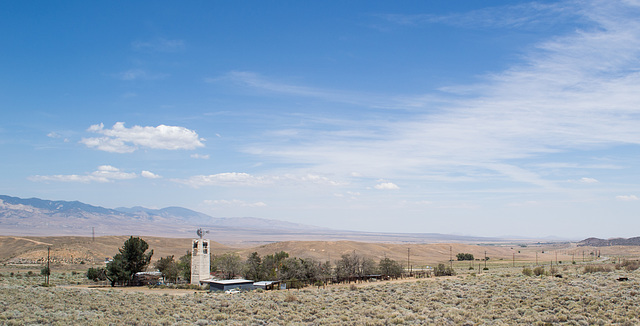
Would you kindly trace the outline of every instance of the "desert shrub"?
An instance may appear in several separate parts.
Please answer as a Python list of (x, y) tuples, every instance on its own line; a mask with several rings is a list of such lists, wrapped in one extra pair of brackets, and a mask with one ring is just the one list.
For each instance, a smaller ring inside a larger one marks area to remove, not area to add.
[(539, 276), (544, 275), (545, 271), (544, 267), (542, 266), (538, 266), (533, 269), (533, 272), (535, 276)]
[(355, 284), (351, 284), (350, 286), (350, 290), (355, 291), (353, 290), (357, 290), (357, 286)]
[(622, 263), (618, 264), (616, 264), (616, 269), (624, 269), (628, 271), (633, 271), (639, 268), (640, 268), (640, 261), (636, 260), (624, 260)]
[(583, 273), (587, 273), (606, 272), (611, 272), (611, 270), (608, 266), (600, 265), (588, 265), (584, 267)]
[(105, 273), (105, 269), (101, 267), (97, 268), (91, 268), (87, 269), (86, 277), (90, 280), (94, 281), (95, 282), (99, 281), (103, 281), (107, 279)]
[(469, 270), (475, 270), (475, 267), (471, 266), (470, 265)]
[(437, 276), (451, 276), (455, 275), (455, 271), (451, 267), (441, 263), (442, 264), (438, 264), (434, 270), (434, 275)]
[(287, 302), (297, 302), (298, 300), (298, 298), (292, 293), (290, 292), (289, 291), (285, 297), (284, 301)]
[(522, 273), (526, 276), (531, 276), (533, 275), (533, 271), (530, 268), (526, 267), (524, 269), (523, 267)]

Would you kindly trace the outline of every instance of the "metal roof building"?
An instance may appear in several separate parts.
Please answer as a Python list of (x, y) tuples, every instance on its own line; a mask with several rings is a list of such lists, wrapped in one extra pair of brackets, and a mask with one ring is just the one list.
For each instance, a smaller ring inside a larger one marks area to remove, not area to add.
[(226, 291), (231, 289), (248, 290), (253, 290), (254, 288), (253, 281), (251, 280), (242, 279), (222, 280), (217, 280), (209, 279), (207, 280), (203, 280), (199, 282), (204, 283), (208, 283), (210, 286), (210, 291)]

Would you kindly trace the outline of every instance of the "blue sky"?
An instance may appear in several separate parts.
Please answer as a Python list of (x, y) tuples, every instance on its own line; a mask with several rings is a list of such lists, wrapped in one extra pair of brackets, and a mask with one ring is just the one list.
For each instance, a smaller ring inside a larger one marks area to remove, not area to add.
[(111, 208), (138, 205), (153, 208), (182, 206), (218, 217), (253, 216), (342, 229), (399, 232), (431, 232), (489, 236), (503, 235), (581, 237), (638, 236), (640, 196), (640, 1), (382, 1), (295, 1), (107, 2), (67, 1), (62, 3), (17, 1), (0, 3), (0, 143), (0, 193), (14, 196), (79, 201)]

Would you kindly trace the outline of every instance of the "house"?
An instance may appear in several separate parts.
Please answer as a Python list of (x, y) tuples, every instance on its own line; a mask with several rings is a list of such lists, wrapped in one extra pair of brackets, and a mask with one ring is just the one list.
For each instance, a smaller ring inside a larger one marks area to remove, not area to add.
[(208, 279), (199, 281), (204, 284), (209, 284), (210, 288), (210, 291), (225, 291), (233, 289), (244, 290), (254, 290), (254, 282), (251, 280), (240, 279), (224, 280), (220, 280)]

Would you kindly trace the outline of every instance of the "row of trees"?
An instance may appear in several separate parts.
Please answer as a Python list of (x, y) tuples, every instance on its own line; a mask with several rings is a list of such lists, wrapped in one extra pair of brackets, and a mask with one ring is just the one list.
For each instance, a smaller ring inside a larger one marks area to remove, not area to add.
[(265, 280), (294, 280), (308, 284), (319, 284), (331, 279), (339, 281), (351, 280), (377, 274), (390, 277), (398, 277), (402, 275), (403, 269), (401, 265), (393, 260), (386, 258), (377, 263), (372, 259), (358, 255), (354, 252), (342, 255), (333, 268), (329, 261), (321, 262), (308, 258), (289, 257), (288, 253), (282, 251), (272, 255), (268, 255), (263, 258), (256, 252), (250, 254), (246, 260), (242, 261), (241, 257), (235, 254), (227, 254), (219, 256), (213, 258), (211, 266), (212, 272), (217, 272), (225, 278), (232, 278), (236, 275), (241, 275), (245, 278), (258, 281)]
[[(329, 279), (340, 282), (361, 279), (367, 276), (374, 275), (397, 278), (401, 276), (404, 270), (402, 266), (394, 260), (385, 258), (376, 263), (373, 259), (359, 255), (354, 252), (342, 255), (333, 268), (329, 261), (320, 262), (310, 258), (304, 258), (290, 257), (288, 253), (282, 251), (272, 255), (268, 255), (263, 258), (256, 252), (251, 253), (244, 261), (239, 255), (230, 253), (211, 257), (211, 271), (226, 279), (230, 279), (240, 275), (248, 279), (259, 281), (293, 281), (304, 284), (317, 284), (326, 283)], [(136, 273), (145, 271), (150, 263), (154, 250), (147, 252), (149, 245), (139, 237), (130, 237), (116, 255), (107, 264), (105, 268), (90, 268), (87, 273), (87, 277), (95, 281), (104, 280), (110, 280), (111, 286), (120, 285), (132, 285)], [(172, 256), (163, 257), (155, 263), (155, 268), (161, 272), (165, 280), (174, 283), (181, 279), (190, 282), (191, 266), (191, 252), (188, 253), (177, 260)], [(437, 274), (451, 275), (452, 271), (436, 268)]]

